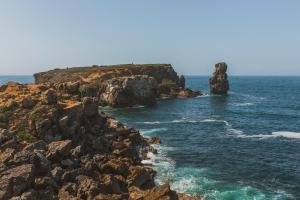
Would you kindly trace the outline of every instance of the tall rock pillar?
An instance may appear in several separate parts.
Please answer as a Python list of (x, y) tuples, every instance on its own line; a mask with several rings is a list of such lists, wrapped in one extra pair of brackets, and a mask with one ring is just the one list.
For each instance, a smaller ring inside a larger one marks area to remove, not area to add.
[(215, 70), (212, 77), (211, 77), (209, 81), (210, 85), (210, 89), (212, 94), (217, 94), (222, 95), (227, 94), (227, 93), (229, 89), (229, 82), (227, 78), (227, 72), (226, 74), (227, 68), (227, 64), (224, 62), (219, 63), (215, 64)]

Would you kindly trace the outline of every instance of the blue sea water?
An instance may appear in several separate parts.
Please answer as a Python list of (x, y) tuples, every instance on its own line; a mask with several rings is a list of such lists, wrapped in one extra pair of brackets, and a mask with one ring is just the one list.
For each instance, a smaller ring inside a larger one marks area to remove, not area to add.
[[(160, 102), (154, 107), (138, 107), (121, 109), (101, 108), (108, 114), (113, 116), (129, 126), (137, 128), (146, 136), (159, 136), (163, 143), (157, 146), (159, 155), (149, 155), (151, 161), (143, 161), (147, 163), (152, 163), (158, 173), (157, 178), (158, 183), (170, 181), (172, 188), (178, 191), (203, 196), (210, 200), (229, 200), (300, 199), (300, 77), (230, 77), (231, 90), (227, 96), (216, 96), (206, 95), (197, 98), (168, 100)], [(194, 77), (187, 77), (187, 86), (193, 89), (203, 90), (208, 95), (208, 77)]]
[[(151, 163), (158, 173), (156, 180), (158, 184), (169, 181), (174, 190), (202, 196), (209, 200), (261, 200), (268, 199), (273, 200), (300, 199), (300, 77), (230, 77), (231, 90), (227, 96), (210, 96), (208, 90), (208, 77), (200, 76), (186, 77), (188, 87), (200, 90), (208, 94), (200, 97), (188, 99), (178, 99), (162, 101), (151, 107), (138, 106), (131, 108), (99, 108), (108, 114), (118, 119), (129, 126), (139, 129), (141, 133), (147, 137), (158, 136), (162, 139), (162, 144), (154, 146), (158, 149), (159, 154), (155, 155), (149, 154), (150, 159), (142, 162)], [(32, 77), (0, 77), (0, 84), (9, 80), (14, 80), (24, 82), (32, 82)]]

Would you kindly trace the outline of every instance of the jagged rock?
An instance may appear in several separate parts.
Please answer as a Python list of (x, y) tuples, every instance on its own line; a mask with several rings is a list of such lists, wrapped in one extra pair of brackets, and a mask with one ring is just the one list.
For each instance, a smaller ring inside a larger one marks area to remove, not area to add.
[(30, 188), (34, 181), (34, 166), (31, 164), (25, 164), (5, 171), (0, 174), (0, 199), (7, 199), (11, 197), (21, 195), (26, 189)]
[(79, 89), (80, 92), (82, 97), (97, 97), (100, 89), (100, 85), (99, 87), (98, 83), (88, 83), (90, 84), (81, 85)]
[(161, 143), (161, 139), (158, 137), (151, 137), (153, 138), (149, 138), (148, 141), (150, 144), (160, 144)]
[(105, 90), (100, 96), (100, 102), (105, 105), (116, 106), (114, 107), (127, 106), (132, 106), (138, 104), (150, 105), (155, 103), (155, 99), (157, 90), (157, 83), (155, 79), (151, 77), (144, 75), (138, 75), (136, 76), (132, 76), (115, 78), (107, 81)]
[(58, 166), (59, 167), (56, 167), (52, 170), (51, 171), (52, 177), (56, 179), (58, 182), (60, 180), (63, 174), (63, 169), (62, 168)]
[(85, 97), (83, 100), (83, 114), (88, 117), (92, 117), (98, 114), (98, 107), (96, 103), (93, 98)]
[(63, 157), (67, 156), (68, 155), (71, 148), (71, 140), (64, 140), (60, 141), (56, 141), (49, 144), (48, 143), (48, 148), (47, 157), (48, 159), (52, 159), (59, 160)]
[(103, 191), (100, 192), (102, 192), (108, 194), (106, 193), (111, 194), (118, 194), (122, 193), (121, 188), (119, 184), (118, 178), (117, 180), (112, 174), (105, 174), (101, 176), (101, 180), (103, 181), (103, 185), (101, 185), (101, 187)]
[(75, 183), (74, 183), (69, 182), (65, 184), (59, 191), (58, 195), (59, 199), (76, 200), (77, 200), (76, 195), (77, 197), (76, 190), (77, 192), (77, 187)]
[(109, 194), (108, 195), (102, 194), (97, 195), (94, 199), (95, 200), (123, 200), (128, 199), (128, 195), (126, 194), (122, 194), (116, 195), (118, 194), (111, 194), (113, 195)]
[(37, 192), (35, 190), (31, 189), (28, 190), (20, 195), (21, 196), (16, 196), (11, 198), (10, 200), (36, 200), (37, 198)]
[(10, 140), (16, 140), (15, 134), (12, 132), (6, 129), (4, 129), (0, 128), (0, 145), (1, 145)]
[(6, 148), (3, 152), (0, 152), (0, 163), (4, 163), (5, 164), (12, 159), (15, 152), (15, 149), (10, 148)]
[(58, 186), (57, 185), (55, 181), (54, 181), (52, 177), (36, 177), (34, 183), (36, 191), (37, 190), (43, 190), (49, 187), (50, 185), (51, 189), (53, 186), (54, 188)]
[(188, 98), (195, 97), (202, 95), (200, 91), (194, 91), (190, 89), (186, 88), (187, 89), (182, 90), (178, 93), (178, 97), (184, 98)]
[(211, 93), (216, 94), (221, 94), (219, 95), (227, 94), (227, 93), (229, 89), (229, 82), (227, 79), (227, 72), (226, 74), (227, 68), (227, 64), (224, 62), (220, 62), (222, 63), (217, 63), (215, 66), (215, 70), (212, 77), (209, 79)]
[(65, 88), (64, 89), (70, 94), (75, 94), (79, 92), (80, 84), (80, 82), (78, 81), (74, 82), (69, 82), (65, 84)]
[(127, 178), (127, 184), (130, 186), (135, 186), (139, 188), (146, 184), (154, 185), (153, 180), (154, 175), (154, 171), (152, 169), (143, 167), (141, 166), (137, 166), (135, 167), (131, 167), (129, 168), (129, 172), (130, 172)]
[(45, 141), (41, 140), (38, 141), (30, 144), (29, 143), (26, 147), (25, 146), (23, 150), (29, 151), (40, 150), (46, 150), (46, 145), (47, 145)]
[(78, 198), (83, 199), (91, 200), (100, 193), (99, 186), (93, 179), (87, 176), (83, 176), (81, 175), (76, 178), (78, 182), (78, 186), (77, 195)]
[(49, 105), (56, 104), (57, 102), (57, 96), (56, 92), (52, 89), (47, 90), (46, 93), (45, 91), (43, 95), (44, 101), (44, 103)]
[(136, 187), (131, 187), (129, 193), (129, 200), (170, 200), (178, 200), (178, 197), (176, 193), (170, 189), (170, 185), (168, 183), (154, 188), (150, 190), (144, 191), (143, 191)]
[(32, 108), (35, 104), (35, 103), (32, 98), (31, 96), (28, 96), (24, 97), (21, 101), (21, 103), (22, 107), (28, 109)]

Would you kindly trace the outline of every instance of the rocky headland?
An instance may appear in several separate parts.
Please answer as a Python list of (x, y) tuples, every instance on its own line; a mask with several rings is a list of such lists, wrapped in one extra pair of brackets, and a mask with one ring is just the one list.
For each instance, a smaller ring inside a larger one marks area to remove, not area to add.
[(106, 105), (114, 107), (132, 106), (137, 104), (146, 105), (151, 105), (155, 104), (157, 100), (181, 97), (183, 98), (199, 96), (202, 93), (198, 91), (193, 91), (185, 87), (185, 79), (183, 75), (179, 77), (170, 64), (128, 64), (124, 65), (102, 66), (95, 65), (90, 67), (80, 67), (61, 69), (56, 69), (45, 72), (34, 74), (36, 84), (46, 83), (54, 85), (58, 90), (63, 90), (72, 95), (77, 95), (83, 97), (96, 97), (98, 104), (104, 106)]
[(212, 77), (209, 79), (211, 93), (214, 94), (222, 95), (227, 94), (227, 93), (229, 89), (229, 84), (227, 72), (227, 64), (224, 62), (219, 63), (215, 64), (215, 70)]
[[(36, 84), (21, 84), (13, 82), (0, 86), (0, 199), (28, 200), (33, 199), (84, 199), (117, 200), (129, 199), (134, 200), (152, 200), (156, 199), (167, 200), (195, 200), (200, 198), (177, 193), (171, 190), (168, 183), (159, 186), (154, 184), (155, 172), (150, 166), (141, 165), (141, 160), (146, 159), (148, 152), (157, 153), (151, 144), (161, 142), (158, 138), (145, 139), (137, 130), (125, 126), (119, 122), (99, 112), (98, 105), (129, 106), (136, 104), (153, 104), (158, 98), (187, 97), (201, 94), (184, 88), (184, 77), (179, 78), (170, 65), (163, 65), (159, 67), (155, 65), (144, 66), (140, 68), (134, 65), (127, 67), (106, 67), (103, 72), (102, 67), (76, 68), (61, 70), (54, 70), (44, 73), (35, 74)], [(155, 99), (146, 99), (155, 94)]]

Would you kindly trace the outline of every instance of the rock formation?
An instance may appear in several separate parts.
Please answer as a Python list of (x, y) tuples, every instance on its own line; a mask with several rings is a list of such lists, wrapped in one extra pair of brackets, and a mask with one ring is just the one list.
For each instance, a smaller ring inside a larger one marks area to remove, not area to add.
[(48, 83), (52, 84), (57, 88), (66, 92), (71, 95), (77, 95), (83, 97), (95, 97), (100, 105), (106, 105), (115, 107), (130, 106), (138, 104), (147, 105), (151, 105), (155, 103), (157, 99), (166, 99), (170, 98), (183, 97), (185, 98), (198, 96), (202, 94), (185, 88), (185, 80), (184, 76), (179, 77), (170, 64), (147, 64), (139, 65), (129, 64), (127, 65), (103, 66), (82, 67), (52, 70), (47, 72), (38, 73), (34, 75), (36, 83)]
[(220, 95), (227, 94), (227, 93), (229, 89), (229, 82), (227, 78), (227, 72), (226, 74), (227, 68), (227, 64), (224, 62), (220, 62), (222, 63), (217, 63), (215, 66), (215, 70), (212, 77), (211, 77), (209, 81), (210, 85), (210, 89), (212, 94), (218, 94)]
[[(150, 144), (159, 142), (158, 138), (149, 139), (143, 138), (137, 130), (127, 127), (115, 120), (98, 111), (97, 99), (90, 97), (82, 97), (80, 91), (81, 85), (75, 82), (67, 83), (61, 82), (60, 86), (53, 84), (27, 84), (9, 83), (1, 86), (0, 95), (0, 199), (22, 200), (27, 199), (75, 199), (122, 200), (126, 199), (137, 200), (143, 199), (148, 200), (160, 199), (181, 200), (194, 200), (199, 198), (178, 194), (170, 189), (169, 183), (158, 187), (154, 183), (155, 171), (151, 168), (141, 164), (141, 160), (149, 151), (156, 152)], [(136, 92), (129, 95), (135, 100), (140, 97), (147, 98), (152, 94), (152, 90), (156, 83), (153, 79), (146, 76), (130, 77), (117, 79), (122, 87), (120, 90), (125, 93), (132, 88)], [(91, 86), (85, 93), (89, 94), (94, 92)], [(123, 98), (117, 95), (118, 102)]]

